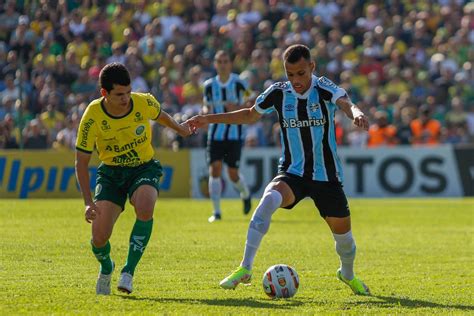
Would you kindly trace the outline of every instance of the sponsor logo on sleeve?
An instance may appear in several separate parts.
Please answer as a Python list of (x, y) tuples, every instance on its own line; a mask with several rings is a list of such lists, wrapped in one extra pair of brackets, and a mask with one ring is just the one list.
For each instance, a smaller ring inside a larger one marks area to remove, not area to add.
[(80, 145), (83, 147), (87, 147), (88, 135), (89, 132), (91, 127), (95, 121), (93, 119), (89, 119), (88, 121), (84, 123), (83, 128), (81, 132), (81, 141)]

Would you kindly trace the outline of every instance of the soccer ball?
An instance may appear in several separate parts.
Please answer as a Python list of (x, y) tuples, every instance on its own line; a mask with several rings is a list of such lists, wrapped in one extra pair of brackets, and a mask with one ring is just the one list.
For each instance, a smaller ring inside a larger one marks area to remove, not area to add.
[(293, 297), (296, 293), (298, 289), (299, 285), (299, 278), (297, 273), (295, 269), (287, 265), (283, 264), (278, 264), (273, 266), (269, 267), (263, 276), (263, 287), (265, 292), (269, 297), (274, 298), (288, 298)]

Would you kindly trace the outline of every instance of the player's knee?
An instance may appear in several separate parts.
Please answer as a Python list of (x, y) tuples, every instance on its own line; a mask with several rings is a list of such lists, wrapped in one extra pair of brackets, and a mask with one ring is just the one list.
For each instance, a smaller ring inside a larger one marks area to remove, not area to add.
[(104, 247), (107, 243), (109, 239), (109, 236), (104, 234), (97, 233), (92, 236), (92, 243), (96, 248), (100, 248)]
[(270, 190), (267, 192), (265, 192), (262, 198), (262, 203), (264, 203), (269, 206), (264, 209), (273, 210), (274, 213), (274, 211), (281, 206), (282, 200), (282, 196), (279, 191), (274, 190)]

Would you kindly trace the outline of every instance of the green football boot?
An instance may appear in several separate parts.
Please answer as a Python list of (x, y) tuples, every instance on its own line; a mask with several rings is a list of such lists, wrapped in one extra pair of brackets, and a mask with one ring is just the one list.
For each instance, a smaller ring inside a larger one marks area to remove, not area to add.
[(369, 288), (364, 284), (361, 280), (354, 276), (353, 280), (348, 280), (342, 276), (341, 270), (339, 268), (337, 271), (337, 278), (349, 286), (354, 293), (354, 294), (359, 295), (371, 295)]
[(251, 281), (252, 272), (243, 267), (239, 267), (231, 274), (221, 281), (219, 285), (223, 288), (226, 289), (235, 289), (239, 283), (243, 283), (244, 284), (249, 285)]

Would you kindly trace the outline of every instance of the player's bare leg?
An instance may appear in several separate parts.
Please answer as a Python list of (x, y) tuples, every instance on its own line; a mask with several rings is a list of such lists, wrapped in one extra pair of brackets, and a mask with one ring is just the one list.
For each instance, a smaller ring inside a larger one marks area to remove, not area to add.
[(130, 236), (130, 242), (128, 255), (126, 264), (121, 271), (121, 275), (119, 280), (118, 289), (123, 292), (130, 294), (133, 290), (133, 277), (135, 269), (145, 250), (152, 232), (154, 207), (158, 196), (157, 190), (152, 185), (143, 185), (138, 187), (132, 195), (131, 202), (134, 207), (137, 218)]
[(92, 238), (91, 242), (92, 250), (97, 259), (101, 265), (96, 286), (96, 294), (103, 295), (109, 295), (111, 291), (110, 283), (114, 266), (114, 264), (110, 257), (110, 251), (111, 247), (109, 241), (115, 223), (120, 214), (121, 210), (121, 207), (109, 201), (96, 201), (97, 213), (96, 217), (92, 222)]
[(339, 254), (341, 265), (336, 274), (339, 280), (340, 280), (349, 286), (354, 293), (360, 295), (370, 295), (370, 290), (362, 281), (355, 276), (353, 266), (356, 253), (356, 245), (352, 235), (351, 226), (351, 221), (350, 216), (341, 218), (335, 217), (326, 217), (325, 219), (329, 226), (333, 234), (335, 241), (336, 252)]
[(222, 191), (222, 181), (221, 177), (222, 171), (222, 160), (216, 160), (211, 163), (209, 167), (209, 193), (213, 206), (213, 213), (211, 217), (207, 220), (212, 223), (213, 222), (221, 219), (221, 211), (220, 202)]

